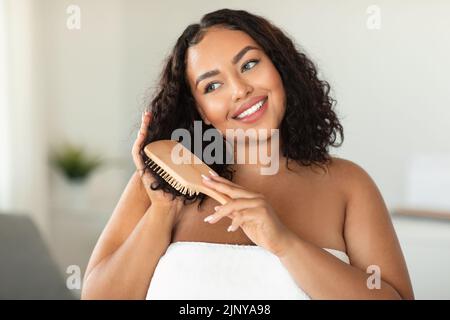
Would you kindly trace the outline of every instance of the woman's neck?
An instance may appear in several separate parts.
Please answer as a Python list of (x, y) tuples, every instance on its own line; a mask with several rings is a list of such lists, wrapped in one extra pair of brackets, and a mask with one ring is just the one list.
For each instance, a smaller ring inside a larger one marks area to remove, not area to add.
[(232, 168), (237, 174), (245, 176), (268, 175), (276, 175), (281, 168), (280, 163), (285, 162), (286, 158), (282, 156), (280, 143), (269, 138), (269, 139), (262, 141), (239, 143), (234, 143), (234, 155)]

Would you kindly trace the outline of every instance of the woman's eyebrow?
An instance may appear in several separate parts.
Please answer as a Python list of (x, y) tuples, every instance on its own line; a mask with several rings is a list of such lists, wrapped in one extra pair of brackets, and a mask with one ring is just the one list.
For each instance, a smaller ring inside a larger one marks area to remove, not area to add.
[[(259, 50), (259, 48), (249, 45), (242, 49), (234, 56), (232, 60), (231, 59), (232, 64), (237, 64), (240, 60), (248, 51), (253, 50)], [(220, 73), (220, 71), (216, 69), (209, 71), (199, 76), (196, 80), (196, 87), (197, 87), (199, 82), (209, 77), (211, 77), (216, 75)]]

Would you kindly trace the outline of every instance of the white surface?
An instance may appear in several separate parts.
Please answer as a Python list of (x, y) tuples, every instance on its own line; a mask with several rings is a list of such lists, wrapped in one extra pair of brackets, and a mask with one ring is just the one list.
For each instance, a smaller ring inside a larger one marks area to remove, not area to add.
[(450, 299), (450, 220), (443, 220), (409, 217), (398, 217), (394, 216), (393, 221), (407, 264), (416, 299)]
[(9, 27), (6, 21), (5, 1), (0, 1), (0, 70), (3, 70), (0, 73), (0, 154), (2, 155), (0, 158), (0, 209), (6, 209), (10, 204), (12, 191), (10, 188), (11, 175), (10, 170), (10, 157), (5, 156), (10, 149), (9, 144), (11, 143), (9, 126), (10, 112), (8, 97), (9, 96), (8, 87), (8, 51), (8, 29)]
[(43, 101), (45, 93), (45, 76), (46, 70), (42, 69), (42, 38), (36, 37), (40, 30), (40, 25), (37, 16), (38, 2), (31, 0), (8, 0), (3, 3), (6, 16), (7, 45), (6, 52), (8, 66), (6, 70), (0, 69), (1, 73), (6, 72), (8, 104), (8, 112), (0, 114), (8, 124), (4, 129), (6, 141), (4, 141), (0, 151), (0, 155), (4, 161), (2, 170), (8, 173), (0, 172), (2, 188), (7, 189), (0, 199), (0, 209), (12, 212), (22, 212), (28, 214), (38, 226), (44, 237), (48, 237), (48, 206), (47, 202), (48, 194), (47, 163), (47, 125), (49, 118), (45, 111), (47, 101)]
[(449, 195), (450, 185), (450, 153), (448, 154), (426, 154), (413, 156), (408, 168), (406, 201), (405, 206), (410, 208), (441, 211), (450, 213), (450, 199)]
[[(199, 242), (175, 242), (169, 246), (164, 256), (162, 256), (155, 270), (147, 295), (147, 299), (186, 299), (201, 300), (234, 299), (238, 300), (247, 299), (273, 299), (277, 300), (290, 299), (309, 299), (308, 295), (297, 285), (289, 273), (275, 255), (258, 246), (222, 244)], [(348, 258), (344, 252), (330, 249), (324, 249), (348, 264)]]

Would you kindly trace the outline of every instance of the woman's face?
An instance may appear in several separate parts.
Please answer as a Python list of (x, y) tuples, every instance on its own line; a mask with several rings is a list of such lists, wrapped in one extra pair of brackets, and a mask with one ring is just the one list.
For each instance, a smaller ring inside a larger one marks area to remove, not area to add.
[(187, 54), (187, 77), (199, 111), (206, 124), (211, 124), (225, 135), (227, 129), (267, 129), (270, 137), (272, 129), (278, 129), (285, 113), (285, 93), (280, 75), (270, 59), (256, 42), (244, 32), (216, 27), (211, 27), (198, 44), (189, 48)]

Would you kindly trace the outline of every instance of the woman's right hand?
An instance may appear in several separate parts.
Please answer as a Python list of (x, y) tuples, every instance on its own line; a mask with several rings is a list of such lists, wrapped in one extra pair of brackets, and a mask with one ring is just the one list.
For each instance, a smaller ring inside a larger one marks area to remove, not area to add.
[(137, 171), (141, 178), (142, 183), (150, 199), (151, 205), (152, 207), (156, 207), (157, 211), (163, 212), (165, 214), (166, 212), (172, 215), (174, 219), (173, 222), (173, 226), (180, 218), (179, 214), (183, 205), (183, 200), (180, 198), (173, 199), (173, 195), (160, 190), (152, 190), (150, 186), (156, 180), (147, 168), (145, 174), (143, 168), (144, 170), (145, 165), (140, 152), (146, 140), (148, 133), (148, 128), (151, 122), (152, 113), (146, 111), (142, 116), (141, 125), (134, 144), (132, 148), (132, 155)]

